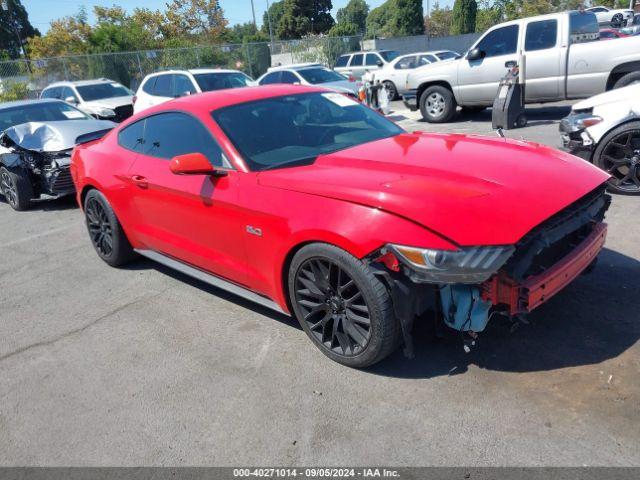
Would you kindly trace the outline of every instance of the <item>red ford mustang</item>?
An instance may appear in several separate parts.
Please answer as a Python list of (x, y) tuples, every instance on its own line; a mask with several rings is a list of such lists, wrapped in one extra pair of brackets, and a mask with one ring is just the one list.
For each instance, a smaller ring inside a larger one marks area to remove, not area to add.
[(402, 342), (410, 352), (412, 320), (431, 308), (441, 313), (444, 324), (471, 337), (483, 330), (492, 311), (514, 316), (525, 314), (550, 298), (591, 265), (604, 244), (606, 225), (602, 222), (610, 199), (605, 193), (606, 174), (587, 162), (544, 146), (505, 139), (458, 135), (408, 133), (373, 111), (340, 94), (316, 88), (278, 85), (216, 92), (176, 99), (131, 118), (101, 139), (75, 148), (72, 173), (91, 240), (98, 254), (108, 265), (119, 266), (140, 254), (263, 305), (295, 316), (313, 342), (329, 357), (348, 366), (363, 367), (383, 359)]

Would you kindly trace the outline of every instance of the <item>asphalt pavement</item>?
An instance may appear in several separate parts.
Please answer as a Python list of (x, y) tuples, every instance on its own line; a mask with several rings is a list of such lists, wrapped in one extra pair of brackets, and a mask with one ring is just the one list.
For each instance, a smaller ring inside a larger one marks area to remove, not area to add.
[[(0, 201), (0, 465), (98, 466), (135, 465), (395, 465), (533, 466), (538, 465), (640, 465), (640, 294), (640, 198), (616, 196), (607, 217), (610, 235), (595, 272), (581, 277), (530, 316), (531, 323), (513, 331), (505, 322), (493, 319), (474, 351), (466, 355), (456, 334), (436, 340), (428, 317), (417, 323), (415, 333), (416, 359), (406, 360), (400, 352), (366, 371), (349, 369), (329, 360), (310, 343), (296, 322), (143, 259), (124, 269), (112, 269), (98, 259), (89, 242), (81, 214), (71, 199), (37, 204), (30, 211), (17, 213)], [(566, 103), (529, 108), (529, 126), (506, 135), (558, 146), (557, 122), (569, 109)], [(407, 129), (492, 134), (489, 112), (459, 117), (451, 124), (431, 126), (395, 103), (392, 117)]]

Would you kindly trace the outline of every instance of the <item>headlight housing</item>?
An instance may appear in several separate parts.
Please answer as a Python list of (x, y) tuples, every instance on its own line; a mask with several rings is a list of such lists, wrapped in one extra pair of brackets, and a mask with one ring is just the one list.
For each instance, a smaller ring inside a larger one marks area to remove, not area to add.
[(602, 117), (601, 117), (590, 112), (583, 112), (579, 113), (573, 112), (566, 118), (566, 130), (570, 132), (577, 132), (583, 130), (599, 123), (603, 121)]
[(113, 117), (116, 115), (114, 110), (104, 107), (99, 107), (95, 109), (95, 111), (98, 116), (105, 117)]
[(481, 283), (486, 280), (501, 267), (515, 251), (515, 246), (493, 246), (467, 247), (456, 250), (446, 250), (424, 249), (392, 244), (388, 244), (387, 249), (392, 252), (407, 266), (417, 274), (413, 280), (431, 283), (446, 284), (454, 284), (458, 283), (471, 284)]

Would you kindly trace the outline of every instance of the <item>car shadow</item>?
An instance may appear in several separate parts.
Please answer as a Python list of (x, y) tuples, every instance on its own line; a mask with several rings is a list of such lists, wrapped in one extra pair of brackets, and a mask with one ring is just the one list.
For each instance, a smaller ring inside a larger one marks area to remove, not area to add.
[(236, 304), (242, 307), (273, 320), (275, 320), (302, 331), (302, 329), (297, 321), (292, 317), (275, 311), (213, 286), (175, 270), (146, 258), (142, 257), (138, 260), (120, 268), (127, 270), (135, 271), (152, 269), (170, 277), (179, 282), (185, 283), (217, 297)]
[[(636, 343), (640, 337), (640, 322), (636, 322), (640, 309), (640, 297), (635, 293), (640, 280), (640, 262), (634, 259), (608, 249), (603, 249), (594, 272), (580, 276), (563, 291), (528, 316), (529, 324), (519, 324), (515, 330), (512, 323), (504, 317), (494, 316), (470, 353), (464, 353), (462, 339), (458, 333), (445, 327), (440, 338), (436, 337), (432, 312), (416, 320), (413, 331), (415, 357), (410, 359), (405, 357), (401, 349), (365, 371), (371, 374), (402, 378), (428, 378), (451, 375), (464, 374), (472, 364), (484, 369), (508, 372), (527, 372), (544, 371), (599, 363), (618, 356)], [(295, 319), (254, 303), (147, 259), (142, 259), (122, 268), (130, 270), (154, 270), (259, 314), (304, 332)]]
[(532, 372), (595, 364), (617, 357), (635, 344), (640, 337), (640, 324), (637, 320), (640, 310), (640, 298), (637, 294), (637, 287), (640, 283), (640, 261), (605, 248), (600, 255), (595, 270), (579, 277), (563, 291), (528, 315), (529, 325), (521, 324), (512, 332), (513, 324), (504, 317), (494, 316), (472, 351), (466, 355), (460, 335), (447, 328), (443, 338), (435, 338), (432, 317), (417, 319), (413, 334), (415, 358), (407, 359), (400, 350), (390, 357), (367, 370), (372, 374), (405, 378), (429, 378), (446, 375), (464, 374), (471, 364), (483, 369), (507, 372)]
[[(571, 110), (571, 106), (548, 106), (543, 105), (534, 107), (529, 106), (525, 108), (525, 114), (528, 119), (528, 126), (540, 125), (556, 123), (569, 114)], [(473, 121), (492, 122), (492, 109), (488, 108), (479, 112), (463, 112), (459, 109), (453, 120), (447, 123), (453, 124)], [(419, 119), (418, 122), (423, 123), (428, 123), (423, 119)]]

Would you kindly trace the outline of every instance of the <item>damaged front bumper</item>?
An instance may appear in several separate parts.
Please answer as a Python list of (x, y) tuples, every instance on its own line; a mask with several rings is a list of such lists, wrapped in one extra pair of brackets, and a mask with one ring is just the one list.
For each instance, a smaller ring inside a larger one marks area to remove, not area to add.
[[(457, 283), (448, 281), (438, 282), (423, 275), (407, 262), (410, 251), (405, 251), (404, 257), (392, 249), (383, 249), (381, 256), (376, 259), (378, 264), (384, 264), (392, 287), (391, 291), (397, 316), (401, 324), (406, 344), (410, 345), (409, 332), (414, 318), (430, 308), (441, 313), (443, 323), (456, 331), (468, 333), (473, 339), (476, 333), (484, 330), (492, 314), (499, 313), (515, 319), (527, 314), (553, 297), (593, 264), (605, 243), (607, 227), (603, 220), (611, 201), (604, 184), (593, 191), (556, 214), (534, 229), (509, 250), (510, 256), (503, 265), (490, 273), (482, 280), (477, 282)], [(501, 254), (487, 249), (484, 259)]]

